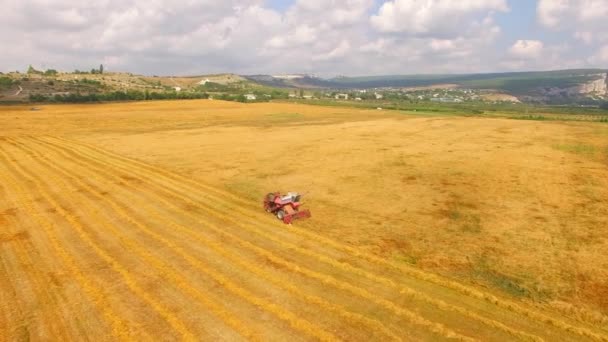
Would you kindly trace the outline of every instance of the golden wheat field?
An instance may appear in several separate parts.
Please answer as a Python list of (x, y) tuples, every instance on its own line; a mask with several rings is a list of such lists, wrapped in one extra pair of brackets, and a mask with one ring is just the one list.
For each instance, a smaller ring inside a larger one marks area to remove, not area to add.
[[(0, 106), (0, 341), (94, 340), (216, 340), (303, 341), (522, 340), (549, 341), (608, 340), (608, 126), (599, 123), (543, 122), (488, 118), (444, 117), (398, 112), (289, 104), (243, 104), (204, 100), (86, 105), (44, 105), (34, 112), (27, 106)], [(261, 199), (267, 192), (301, 191), (312, 218), (285, 225), (261, 209)]]

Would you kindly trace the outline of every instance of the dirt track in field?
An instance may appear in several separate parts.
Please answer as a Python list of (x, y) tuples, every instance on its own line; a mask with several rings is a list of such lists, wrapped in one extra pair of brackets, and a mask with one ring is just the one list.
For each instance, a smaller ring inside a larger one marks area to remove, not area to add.
[(471, 340), (608, 340), (605, 327), (590, 320), (569, 318), (547, 306), (537, 306), (500, 295), (486, 288), (468, 286), (386, 257), (303, 225), (286, 226), (259, 210), (258, 204), (235, 192), (169, 171), (164, 167), (132, 159), (98, 146), (73, 137), (76, 133), (52, 134), (48, 132), (37, 134), (8, 134), (0, 138), (0, 330), (3, 340), (91, 339), (96, 340), (190, 339), (207, 340), (435, 340), (448, 339)]

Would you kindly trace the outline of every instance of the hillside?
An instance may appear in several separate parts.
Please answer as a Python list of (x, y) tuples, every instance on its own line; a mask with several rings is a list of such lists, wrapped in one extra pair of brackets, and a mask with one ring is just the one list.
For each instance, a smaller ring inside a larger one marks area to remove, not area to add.
[(248, 75), (222, 74), (190, 76), (147, 76), (128, 73), (70, 73), (58, 72), (52, 73), (36, 71), (25, 73), (14, 72), (0, 75), (0, 102), (50, 101), (59, 102), (90, 102), (103, 101), (217, 97), (222, 99), (245, 101), (244, 94), (254, 94), (257, 100), (283, 99), (300, 89), (308, 91), (323, 90), (330, 93), (363, 90), (401, 92), (424, 91), (419, 94), (428, 99), (434, 95), (438, 89), (468, 92), (477, 101), (500, 101), (554, 104), (597, 104), (608, 99), (608, 70), (598, 69), (580, 69), (576, 70), (458, 75), (398, 75), (355, 77), (339, 77), (326, 79), (304, 74), (284, 75)]
[[(188, 98), (188, 93), (207, 94), (217, 92), (218, 88), (222, 90), (229, 89), (242, 89), (243, 92), (260, 86), (252, 83), (237, 75), (231, 74), (202, 75), (198, 76), (148, 76), (117, 72), (103, 73), (75, 72), (71, 73), (61, 72), (48, 74), (40, 72), (20, 73), (14, 72), (0, 75), (0, 102), (21, 102), (42, 99), (52, 100), (57, 97), (82, 96), (96, 96), (103, 100), (111, 93), (154, 94), (161, 98), (170, 94), (181, 93), (183, 97)], [(124, 99), (132, 99), (131, 96)]]
[(587, 97), (594, 99), (604, 99), (608, 97), (608, 91), (607, 70), (599, 69), (579, 69), (555, 71), (476, 74), (448, 75), (399, 75), (352, 77), (339, 77), (328, 79), (323, 79), (305, 75), (297, 78), (284, 79), (270, 76), (246, 76), (249, 80), (273, 86), (289, 87), (344, 89), (398, 88), (442, 88), (446, 85), (453, 85), (457, 88), (466, 89), (487, 89), (517, 97), (523, 100), (551, 101), (556, 99), (567, 100), (571, 98)]

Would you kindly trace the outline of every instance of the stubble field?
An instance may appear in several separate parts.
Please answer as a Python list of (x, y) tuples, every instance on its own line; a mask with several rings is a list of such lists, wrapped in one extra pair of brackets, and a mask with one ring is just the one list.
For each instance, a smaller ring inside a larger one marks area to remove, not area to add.
[[(433, 117), (420, 114), (283, 104), (241, 104), (216, 101), (189, 101), (67, 106), (41, 106), (37, 112), (21, 106), (0, 107), (0, 340), (219, 340), (510, 340), (608, 340), (608, 126), (599, 123), (545, 122), (459, 117)], [(261, 196), (274, 190), (301, 192), (314, 217), (288, 227), (261, 210)]]

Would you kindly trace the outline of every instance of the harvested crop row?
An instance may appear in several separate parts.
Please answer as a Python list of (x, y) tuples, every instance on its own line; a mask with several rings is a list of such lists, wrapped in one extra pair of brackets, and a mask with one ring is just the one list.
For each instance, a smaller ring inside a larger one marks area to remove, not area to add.
[(15, 164), (21, 175), (34, 183), (39, 192), (52, 206), (59, 214), (75, 228), (82, 240), (89, 246), (118, 273), (121, 275), (126, 283), (135, 295), (144, 300), (152, 307), (154, 311), (164, 318), (177, 333), (184, 338), (193, 340), (196, 338), (183, 323), (171, 311), (149, 295), (133, 278), (127, 268), (119, 263), (106, 251), (99, 246), (86, 231), (79, 218), (70, 213), (61, 206), (57, 202), (44, 188), (43, 184), (28, 171)]
[[(362, 251), (357, 248), (346, 245), (297, 227), (287, 225), (286, 229), (293, 233), (323, 245), (332, 247), (370, 262), (396, 270), (414, 278), (430, 282), (451, 289), (468, 296), (486, 301), (515, 313), (531, 318), (540, 323), (551, 325), (557, 328), (597, 340), (605, 340), (606, 337), (583, 327), (579, 327), (537, 311), (536, 309), (517, 304), (513, 302), (456, 282), (448, 280), (430, 273), (419, 270), (413, 267), (394, 263)], [(185, 187), (184, 183), (199, 187), (203, 186), (196, 182), (163, 170), (157, 173), (159, 178), (172, 179), (177, 186)], [(113, 156), (114, 154), (97, 148), (93, 146), (88, 147), (83, 144), (61, 139), (65, 143), (82, 151), (86, 150), (97, 155)], [(143, 163), (119, 156), (113, 159), (125, 160), (122, 165), (128, 165), (132, 170), (139, 169), (145, 169), (149, 172), (156, 167), (147, 166)], [(257, 216), (263, 222), (271, 222), (268, 217)], [(237, 208), (236, 213), (251, 213)], [(181, 179), (181, 185), (174, 179)], [(58, 141), (54, 137), (47, 140)], [(192, 191), (193, 187), (187, 187)]]
[[(447, 328), (440, 324), (431, 322), (417, 315), (409, 310), (402, 308), (391, 302), (377, 297), (365, 290), (355, 286), (340, 281), (332, 277), (313, 271), (309, 270), (279, 257), (270, 252), (221, 229), (218, 227), (209, 223), (169, 202), (164, 201), (164, 204), (173, 208), (192, 218), (201, 224), (227, 237), (259, 255), (266, 257), (279, 264), (295, 272), (317, 280), (327, 285), (330, 285), (340, 290), (344, 290), (373, 302), (418, 325), (424, 326), (439, 335), (463, 340), (471, 340), (467, 337), (459, 334)], [(169, 192), (174, 196), (191, 205), (199, 207), (200, 205), (176, 192), (162, 187), (163, 191)], [(205, 210), (211, 215), (227, 220), (228, 217), (217, 212)], [(154, 196), (158, 199), (158, 197), (145, 189), (140, 189)], [(123, 172), (131, 172), (127, 169), (121, 168)]]
[[(227, 323), (244, 336), (252, 340), (256, 340), (257, 334), (247, 328), (243, 323), (236, 319), (234, 314), (226, 311), (220, 304), (210, 299), (211, 297), (189, 284), (187, 280), (173, 271), (171, 267), (150, 254), (145, 248), (129, 240), (117, 229), (113, 226), (107, 224), (99, 217), (98, 210), (84, 203), (83, 204), (88, 208), (88, 212), (93, 213), (97, 219), (96, 221), (101, 223), (131, 249), (138, 251), (140, 256), (145, 260), (156, 267), (162, 274), (175, 281), (178, 287), (196, 299), (220, 317), (226, 320)], [(85, 189), (91, 194), (102, 201), (106, 200), (105, 196), (73, 176), (68, 173), (65, 169), (61, 170), (57, 167), (45, 161), (49, 160), (42, 152), (34, 151), (22, 144), (21, 145), (23, 150), (29, 151), (30, 155), (35, 155), (37, 160), (44, 164), (46, 167), (54, 169), (66, 177), (74, 180), (80, 186)], [(132, 224), (140, 225), (114, 202), (110, 203), (119, 215)]]
[[(110, 324), (112, 333), (119, 339), (127, 341), (131, 340), (129, 328), (126, 322), (121, 319), (107, 304), (107, 295), (101, 288), (97, 287), (93, 281), (88, 278), (78, 266), (74, 258), (63, 246), (56, 236), (54, 224), (42, 217), (39, 211), (32, 207), (33, 199), (32, 195), (32, 201), (28, 201), (20, 200), (20, 207), (25, 209), (36, 221), (43, 230), (55, 252), (62, 260), (79, 285), (91, 298), (98, 310)], [(6, 154), (4, 150), (0, 149), (0, 153), (8, 166), (9, 164), (21, 178), (32, 179), (25, 175), (18, 165), (13, 162), (11, 157)], [(4, 184), (9, 184), (14, 188), (16, 193), (23, 194), (28, 193), (12, 175), (9, 181)], [(35, 184), (44, 198), (49, 200), (48, 193), (44, 194), (40, 189), (40, 182)]]
[[(6, 279), (1, 285), (5, 285), (10, 288), (2, 288), (0, 296), (10, 296), (10, 299), (0, 297), (2, 303), (20, 303), (11, 307), (7, 305), (1, 309), (7, 309), (6, 317), (19, 316), (23, 322), (25, 318), (22, 308), (25, 304), (26, 299), (21, 297), (30, 292), (34, 295), (31, 299), (35, 302), (51, 303), (58, 306), (60, 302), (58, 294), (49, 289), (48, 284), (52, 281), (48, 273), (42, 271), (36, 261), (39, 255), (34, 255), (36, 248), (30, 238), (19, 238), (23, 234), (28, 234), (28, 231), (15, 231), (9, 228), (16, 222), (11, 223), (0, 234), (0, 242), (7, 241), (11, 242), (5, 246), (9, 254), (16, 255), (17, 265), (9, 269), (5, 264), (11, 261), (5, 261), (0, 255), (0, 274), (7, 275), (4, 279), (0, 275), (0, 280)], [(69, 331), (68, 324), (79, 324), (79, 321), (65, 322), (58, 311), (54, 310), (43, 315), (39, 315), (35, 318), (29, 318), (29, 320), (36, 319), (39, 323), (41, 332), (47, 332), (51, 336), (65, 336), (65, 332)], [(27, 324), (12, 326), (6, 325), (9, 320), (0, 318), (0, 331), (21, 331), (12, 335), (19, 334), (23, 336), (32, 336), (37, 331), (31, 331)], [(22, 193), (15, 191), (11, 191), (12, 196), (20, 199), (14, 199), (15, 207), (20, 207)], [(20, 274), (27, 279), (26, 283), (19, 286), (14, 285), (11, 280), (19, 278)], [(50, 255), (51, 260), (57, 260), (56, 255)], [(19, 221), (16, 216), (10, 221)], [(9, 184), (7, 181), (2, 183)]]
[[(211, 248), (217, 253), (237, 264), (258, 276), (295, 295), (307, 301), (311, 304), (318, 306), (343, 317), (369, 327), (374, 331), (378, 331), (393, 340), (402, 340), (396, 335), (385, 327), (378, 321), (366, 317), (359, 314), (348, 311), (344, 308), (326, 301), (320, 297), (307, 294), (302, 291), (295, 285), (285, 282), (274, 276), (264, 271), (256, 265), (225, 250), (222, 245), (204, 237), (202, 234), (196, 234), (194, 229), (178, 224), (157, 213), (148, 205), (144, 203), (141, 206), (148, 208), (147, 213), (151, 215), (155, 221), (160, 221), (182, 233), (187, 234), (198, 241), (202, 244)], [(89, 177), (96, 177), (97, 175), (107, 173), (107, 168), (103, 170), (93, 166), (78, 162), (83, 168), (88, 169)], [(155, 194), (150, 192), (149, 194), (161, 203), (167, 207), (171, 207), (176, 210), (183, 211), (181, 208)], [(67, 158), (72, 158), (65, 151), (57, 150), (53, 147), (48, 146), (46, 147), (58, 152)], [(146, 191), (138, 189), (126, 182), (124, 186), (132, 188), (135, 191)]]
[[(249, 225), (245, 225), (241, 222), (210, 208), (206, 207), (200, 202), (191, 200), (185, 197), (180, 193), (172, 191), (172, 195), (177, 197), (188, 204), (200, 208), (210, 215), (219, 217), (223, 220), (234, 224), (282, 246), (290, 250), (296, 251), (302, 254), (310, 256), (321, 262), (331, 265), (344, 271), (350, 272), (364, 277), (371, 280), (393, 287), (401, 293), (426, 302), (442, 310), (456, 312), (469, 318), (480, 322), (492, 328), (502, 330), (513, 336), (529, 340), (542, 340), (540, 337), (526, 333), (522, 331), (514, 329), (496, 321), (481, 316), (469, 310), (434, 299), (419, 292), (395, 283), (395, 282), (387, 278), (375, 275), (370, 272), (354, 267), (347, 263), (339, 261), (287, 242), (271, 234), (267, 234), (260, 229)], [(246, 217), (256, 218), (250, 212), (240, 211)], [(124, 172), (134, 172), (124, 167), (120, 169)], [(81, 156), (85, 156), (91, 158), (95, 157), (83, 153)], [(194, 193), (192, 190), (186, 193)]]
[[(53, 168), (67, 177), (71, 178), (80, 186), (84, 188), (100, 200), (106, 202), (125, 220), (155, 240), (172, 250), (198, 270), (214, 279), (218, 283), (245, 300), (257, 306), (274, 314), (280, 319), (284, 320), (297, 330), (324, 341), (337, 340), (331, 334), (323, 331), (304, 320), (299, 318), (294, 314), (257, 296), (236, 284), (223, 275), (204, 264), (186, 252), (180, 247), (147, 227), (132, 217), (118, 204), (71, 175), (44, 161), (47, 167)], [(129, 243), (125, 237), (120, 238), (129, 248), (138, 252), (140, 256), (160, 270), (175, 282), (182, 289), (204, 303), (209, 303), (208, 297), (189, 284), (185, 278), (171, 268), (169, 264), (164, 263), (159, 259), (153, 256), (142, 247), (134, 243)], [(235, 319), (230, 319), (227, 323), (248, 338), (252, 338), (256, 335)], [(109, 226), (114, 236), (123, 236), (118, 229)], [(224, 312), (220, 316), (227, 319), (231, 315)], [(38, 158), (45, 158), (42, 153), (38, 153)]]

